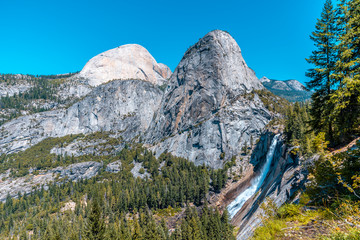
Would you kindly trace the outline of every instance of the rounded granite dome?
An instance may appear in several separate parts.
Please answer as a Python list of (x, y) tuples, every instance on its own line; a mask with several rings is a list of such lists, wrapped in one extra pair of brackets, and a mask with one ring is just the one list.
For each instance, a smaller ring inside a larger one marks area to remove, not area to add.
[(122, 80), (135, 79), (147, 81), (154, 84), (161, 84), (170, 77), (171, 73), (170, 69), (165, 64), (158, 64), (149, 52), (143, 47), (137, 44), (127, 44), (104, 52), (90, 59), (79, 74), (80, 77), (88, 80), (89, 85), (96, 86), (114, 80)]

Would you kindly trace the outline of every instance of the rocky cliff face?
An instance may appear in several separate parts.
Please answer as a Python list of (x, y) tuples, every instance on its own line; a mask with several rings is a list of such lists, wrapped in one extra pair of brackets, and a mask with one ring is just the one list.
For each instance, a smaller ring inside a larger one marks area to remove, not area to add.
[[(60, 100), (67, 103), (69, 107), (58, 107), (54, 110), (19, 117), (0, 126), (0, 154), (10, 154), (25, 150), (49, 137), (60, 137), (72, 134), (88, 134), (101, 131), (107, 131), (126, 142), (141, 141), (158, 155), (166, 151), (178, 156), (186, 158), (198, 165), (205, 164), (214, 168), (219, 168), (233, 156), (237, 156), (235, 168), (250, 170), (244, 183), (231, 191), (231, 198), (248, 186), (251, 179), (263, 162), (272, 137), (270, 133), (264, 134), (264, 130), (274, 115), (265, 107), (256, 90), (265, 90), (262, 84), (256, 77), (254, 71), (248, 67), (235, 40), (228, 33), (217, 30), (207, 34), (187, 51), (172, 75), (167, 66), (157, 63), (147, 50), (138, 45), (125, 45), (96, 56), (88, 62), (81, 72), (61, 82), (57, 94)], [(293, 182), (297, 181), (295, 171), (297, 164), (285, 154), (284, 145), (279, 144), (273, 169), (269, 174), (260, 194), (249, 200), (245, 210), (234, 216), (234, 224), (249, 229), (257, 224), (256, 217), (259, 212), (256, 203), (260, 203), (268, 196), (273, 196), (282, 204), (287, 197)], [(8, 194), (14, 196), (19, 192), (29, 193), (34, 186), (44, 184), (54, 180), (56, 174), (74, 180), (96, 176), (103, 163), (88, 162), (45, 171), (39, 176), (30, 175), (16, 179), (8, 179), (0, 183), (0, 201)], [(97, 155), (96, 145), (104, 142), (95, 140), (86, 144), (82, 138), (63, 146), (57, 146), (51, 149), (51, 153), (78, 156), (83, 154)], [(106, 171), (113, 172), (121, 171), (121, 161), (115, 161), (106, 166)], [(140, 174), (141, 164), (135, 163), (132, 172), (135, 177), (148, 177), (147, 171)], [(115, 155), (126, 143), (122, 143), (107, 152)], [(259, 141), (252, 156), (243, 156)], [(1, 177), (10, 177), (8, 173)], [(254, 168), (248, 166), (252, 164)]]
[(152, 119), (160, 104), (162, 92), (159, 88), (148, 82), (137, 80), (118, 80), (95, 88), (89, 95), (79, 102), (66, 109), (62, 109), (44, 112), (18, 118), (2, 125), (0, 129), (0, 154), (8, 154), (24, 150), (48, 137), (59, 137), (72, 134), (84, 133), (85, 134), (100, 131), (115, 131), (120, 132), (124, 139), (130, 140), (147, 129)]
[[(264, 182), (259, 191), (246, 202), (241, 210), (232, 218), (232, 223), (239, 228), (237, 239), (247, 239), (252, 236), (254, 229), (261, 224), (261, 216), (265, 213), (260, 207), (262, 203), (270, 200), (277, 206), (279, 207), (290, 200), (296, 198), (295, 194), (300, 190), (303, 189), (306, 180), (307, 170), (303, 168), (298, 157), (290, 153), (291, 151), (282, 139), (277, 143), (273, 159), (269, 173), (268, 173)], [(252, 155), (251, 162), (255, 167), (255, 175), (257, 167), (262, 165), (267, 153), (270, 142), (274, 135), (270, 131), (262, 136), (260, 141)], [(242, 188), (237, 190), (241, 192)]]
[(157, 145), (153, 148), (158, 154), (166, 150), (176, 155), (188, 158), (198, 164), (205, 163), (213, 167), (221, 167), (223, 160), (219, 158), (222, 153), (228, 158), (239, 153), (241, 147), (245, 142), (249, 143), (252, 135), (256, 139), (271, 117), (256, 94), (249, 98), (249, 93), (253, 90), (262, 89), (263, 87), (253, 72), (246, 64), (241, 54), (241, 50), (234, 39), (228, 33), (217, 30), (209, 33), (187, 51), (171, 77), (163, 98), (160, 109), (147, 134), (147, 138), (150, 143)]

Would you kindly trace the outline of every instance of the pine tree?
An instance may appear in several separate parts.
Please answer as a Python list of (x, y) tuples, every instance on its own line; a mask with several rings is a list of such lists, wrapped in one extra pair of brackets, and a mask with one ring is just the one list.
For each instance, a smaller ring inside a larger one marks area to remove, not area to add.
[(307, 87), (316, 91), (312, 96), (313, 105), (311, 112), (313, 119), (311, 123), (312, 127), (317, 131), (326, 131), (331, 142), (334, 138), (333, 133), (333, 121), (330, 116), (330, 112), (332, 111), (332, 106), (330, 103), (330, 96), (333, 91), (334, 84), (336, 84), (336, 80), (333, 75), (335, 71), (336, 63), (338, 58), (337, 44), (339, 31), (336, 18), (336, 11), (334, 8), (331, 0), (326, 0), (321, 16), (318, 20), (315, 27), (316, 29), (310, 37), (316, 47), (316, 48), (308, 59), (306, 59), (310, 64), (314, 65), (314, 68), (308, 70), (306, 74), (311, 80), (307, 83)]
[(133, 228), (132, 239), (135, 240), (142, 240), (145, 238), (143, 238), (139, 222), (138, 223), (138, 219), (134, 219)]
[(340, 57), (336, 64), (336, 70), (335, 77), (341, 80), (338, 89), (332, 94), (331, 99), (334, 106), (334, 112), (332, 116), (336, 119), (339, 126), (339, 130), (342, 136), (342, 140), (346, 140), (345, 138), (349, 136), (355, 129), (359, 127), (360, 121), (360, 0), (353, 0), (349, 1), (342, 1), (340, 7), (342, 15), (341, 19), (346, 21), (340, 37), (340, 42), (339, 47)]
[(90, 240), (100, 240), (104, 239), (105, 233), (105, 225), (102, 214), (102, 211), (99, 205), (97, 198), (92, 199), (91, 211), (88, 220), (85, 227), (85, 239)]

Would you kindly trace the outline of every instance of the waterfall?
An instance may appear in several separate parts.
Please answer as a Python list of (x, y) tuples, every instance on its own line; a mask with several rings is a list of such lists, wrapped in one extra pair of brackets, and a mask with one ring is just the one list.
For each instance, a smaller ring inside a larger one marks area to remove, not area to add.
[(278, 139), (280, 135), (278, 133), (273, 139), (271, 143), (271, 145), (268, 152), (267, 153), (266, 157), (266, 161), (264, 165), (260, 170), (260, 174), (251, 181), (251, 186), (241, 193), (234, 201), (229, 204), (227, 208), (229, 212), (231, 218), (233, 218), (235, 215), (241, 208), (249, 198), (250, 198), (259, 190), (263, 183), (269, 171), (271, 163), (272, 162)]

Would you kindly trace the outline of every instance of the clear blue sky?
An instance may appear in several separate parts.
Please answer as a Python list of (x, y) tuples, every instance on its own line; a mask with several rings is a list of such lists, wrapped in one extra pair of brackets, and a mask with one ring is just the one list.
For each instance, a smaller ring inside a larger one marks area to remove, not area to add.
[(90, 58), (104, 51), (124, 44), (137, 43), (147, 48), (157, 61), (164, 63), (174, 70), (187, 48), (195, 43), (208, 32), (215, 29), (226, 30), (232, 35), (241, 47), (246, 62), (256, 72), (258, 77), (266, 76), (275, 79), (297, 79), (302, 82), (306, 81), (305, 72), (309, 67), (305, 60), (314, 48), (308, 35), (314, 30), (316, 19), (320, 16), (324, 0), (304, 0), (300, 1), (282, 0), (238, 0), (196, 1), (192, 0), (172, 1), (159, 1), (71, 0), (0, 0), (0, 73), (56, 74), (79, 71)]

